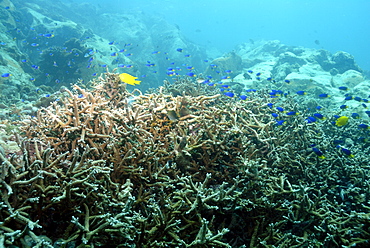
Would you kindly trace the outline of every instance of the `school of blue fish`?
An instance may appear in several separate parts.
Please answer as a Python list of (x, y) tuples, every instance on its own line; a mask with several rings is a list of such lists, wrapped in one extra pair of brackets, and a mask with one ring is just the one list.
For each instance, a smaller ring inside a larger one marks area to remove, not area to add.
[[(285, 98), (300, 98), (309, 96), (318, 100), (330, 100), (330, 93), (324, 93), (314, 96), (308, 91), (301, 90), (294, 92), (285, 92), (279, 89), (273, 89), (277, 82), (274, 78), (270, 76), (264, 77), (263, 73), (257, 71), (247, 70), (251, 77), (260, 82), (263, 89), (269, 88), (268, 94), (272, 101), (265, 105), (270, 111), (277, 129), (284, 125), (288, 125), (291, 120), (298, 117), (307, 125), (314, 125), (318, 123), (342, 130), (343, 136), (339, 139), (332, 139), (333, 149), (337, 149), (342, 155), (352, 159), (356, 155), (350, 150), (345, 141), (347, 135), (354, 126), (349, 123), (355, 123), (356, 142), (367, 146), (370, 144), (369, 137), (370, 127), (367, 123), (370, 116), (370, 110), (368, 110), (369, 100), (351, 94), (351, 90), (346, 86), (338, 87), (343, 93), (343, 104), (339, 106), (336, 112), (328, 116), (328, 111), (324, 111), (325, 108), (319, 105), (312, 109), (286, 109), (283, 107)], [(132, 48), (136, 46), (131, 43), (120, 44), (114, 41), (111, 41), (105, 45), (113, 47), (110, 56), (115, 58), (115, 64), (111, 66), (94, 62), (101, 51), (94, 49), (88, 49), (85, 54), (81, 54), (74, 49), (62, 48), (62, 53), (70, 55), (71, 60), (65, 61), (63, 66), (60, 61), (52, 59), (54, 55), (53, 48), (48, 46), (51, 39), (56, 39), (57, 36), (52, 29), (50, 32), (38, 33), (32, 26), (29, 30), (36, 33), (32, 40), (21, 40), (22, 46), (28, 47), (30, 54), (34, 54), (45, 55), (46, 51), (54, 70), (46, 73), (45, 77), (51, 77), (59, 68), (63, 68), (65, 74), (74, 73), (67, 69), (80, 70), (81, 68), (74, 68), (77, 58), (84, 58), (86, 69), (91, 70), (91, 76), (95, 77), (99, 75), (109, 67), (123, 68), (126, 72), (118, 74), (121, 81), (133, 86), (139, 85), (141, 81), (150, 76), (150, 73), (157, 73), (156, 66), (156, 61), (148, 60), (144, 65), (148, 70), (148, 74), (138, 75), (134, 76), (129, 73), (134, 66), (133, 64), (126, 64), (122, 63), (122, 57), (130, 57), (131, 61), (135, 61), (135, 55)], [(209, 75), (201, 75), (194, 66), (190, 65), (187, 61), (192, 55), (182, 48), (177, 48), (176, 51), (183, 56), (184, 60), (183, 64), (177, 64), (170, 59), (168, 51), (162, 51), (158, 50), (147, 53), (152, 57), (157, 56), (169, 62), (165, 74), (170, 78), (187, 77), (192, 78), (200, 84), (218, 88), (221, 94), (228, 98), (235, 100), (246, 101), (253, 98), (256, 92), (262, 89), (247, 89), (243, 94), (237, 93), (233, 90), (234, 81), (231, 76), (233, 72), (231, 69), (219, 70), (217, 63), (212, 63), (206, 58), (202, 61), (220, 77), (216, 78)], [(319, 144), (312, 144), (311, 151), (320, 159), (326, 159), (325, 151), (321, 149)], [(350, 109), (347, 104), (348, 101), (355, 101), (363, 110), (360, 112), (354, 112), (344, 115), (340, 114), (344, 111), (350, 113)], [(31, 62), (31, 59), (25, 58), (21, 58), (20, 62), (28, 65), (30, 69), (36, 71), (40, 69), (40, 66)], [(1, 77), (5, 79), (14, 77), (11, 72), (1, 72)], [(62, 79), (54, 78), (55, 84), (59, 84)], [(8, 31), (13, 33), (21, 32), (21, 30), (16, 29)], [(286, 78), (283, 83), (288, 85), (292, 82)], [(0, 46), (7, 46), (6, 42), (1, 42)], [(32, 82), (36, 80), (36, 76), (29, 79)], [(52, 94), (48, 93), (44, 97), (52, 97)], [(82, 40), (90, 39), (90, 37), (86, 37)]]

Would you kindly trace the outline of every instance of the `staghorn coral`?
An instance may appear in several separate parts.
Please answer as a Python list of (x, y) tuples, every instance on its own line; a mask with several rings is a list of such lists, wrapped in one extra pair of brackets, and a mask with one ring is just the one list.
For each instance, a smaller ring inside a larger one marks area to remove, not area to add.
[[(143, 94), (139, 91), (128, 92), (120, 82), (117, 74), (108, 73), (93, 83), (93, 89), (85, 89), (75, 84), (73, 90), (66, 89), (61, 100), (39, 110), (37, 116), (22, 121), (14, 135), (21, 151), (11, 155), (0, 153), (1, 170), (0, 245), (14, 245), (74, 247), (90, 247), (110, 245), (116, 247), (232, 247), (314, 246), (348, 246), (365, 243), (369, 235), (368, 212), (368, 167), (358, 164), (358, 159), (321, 161), (305, 149), (313, 142), (321, 142), (322, 146), (329, 145), (324, 136), (318, 137), (317, 133), (325, 130), (319, 125), (306, 125), (301, 117), (289, 118), (286, 126), (276, 127), (265, 103), (271, 99), (262, 91), (247, 101), (227, 100), (203, 85), (196, 86), (202, 94), (189, 93), (189, 79), (179, 79), (174, 83), (149, 94)], [(356, 200), (358, 204), (348, 205), (349, 196)], [(297, 103), (286, 101), (295, 109)]]

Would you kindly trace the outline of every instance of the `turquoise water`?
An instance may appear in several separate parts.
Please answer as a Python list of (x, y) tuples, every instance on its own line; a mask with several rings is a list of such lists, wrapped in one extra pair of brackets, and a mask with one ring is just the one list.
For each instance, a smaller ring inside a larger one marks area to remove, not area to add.
[[(368, 13), (370, 6), (370, 1), (364, 0), (345, 1), (341, 0), (334, 1), (330, 0), (323, 1), (317, 0), (283, 0), (206, 0), (198, 1), (194, 0), (184, 1), (179, 0), (153, 1), (142, 0), (130, 1), (112, 0), (108, 1), (90, 1), (103, 7), (105, 12), (113, 12), (128, 13), (136, 11), (142, 11), (148, 14), (162, 16), (170, 22), (178, 25), (182, 33), (195, 43), (218, 48), (221, 52), (227, 52), (233, 49), (238, 44), (251, 40), (279, 40), (286, 45), (302, 46), (312, 48), (322, 48), (332, 52), (345, 51), (355, 56), (357, 62), (364, 70), (370, 70), (370, 50), (368, 46), (370, 42), (370, 17)], [(314, 43), (319, 40), (319, 44)]]

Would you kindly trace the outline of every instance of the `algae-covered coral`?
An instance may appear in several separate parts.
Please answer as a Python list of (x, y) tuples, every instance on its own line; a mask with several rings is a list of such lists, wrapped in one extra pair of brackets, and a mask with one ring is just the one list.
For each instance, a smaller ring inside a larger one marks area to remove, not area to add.
[[(335, 131), (329, 134), (323, 125), (305, 122), (302, 117), (287, 118), (286, 125), (277, 126), (266, 103), (270, 100), (267, 92), (262, 91), (251, 94), (247, 101), (233, 100), (212, 92), (210, 87), (185, 79), (179, 79), (172, 85), (168, 84), (149, 94), (143, 94), (139, 91), (128, 92), (119, 79), (118, 74), (108, 73), (94, 81), (90, 89), (75, 85), (73, 90), (64, 89), (63, 97), (38, 111), (37, 115), (16, 123), (18, 131), (8, 130), (20, 149), (0, 153), (1, 166), (0, 245), (18, 247), (274, 247), (336, 247), (365, 246), (369, 237), (369, 159), (358, 152), (355, 158), (348, 158), (333, 150), (324, 160), (317, 157), (309, 148), (312, 143), (320, 143), (322, 147), (329, 146), (328, 135), (335, 136)], [(293, 108), (296, 103), (292, 100), (285, 102)], [(195, 91), (188, 91), (190, 84)]]

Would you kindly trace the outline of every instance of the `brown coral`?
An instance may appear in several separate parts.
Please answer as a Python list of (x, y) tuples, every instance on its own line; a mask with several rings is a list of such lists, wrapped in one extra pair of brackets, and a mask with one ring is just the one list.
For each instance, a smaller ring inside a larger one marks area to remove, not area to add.
[[(28, 240), (35, 245), (47, 242), (67, 246), (73, 243), (100, 246), (108, 243), (115, 246), (160, 247), (167, 246), (190, 247), (227, 247), (248, 244), (252, 247), (258, 244), (309, 244), (306, 238), (310, 225), (316, 225), (328, 217), (328, 200), (319, 193), (330, 189), (318, 189), (311, 181), (316, 169), (327, 170), (324, 175), (334, 175), (326, 161), (314, 167), (315, 156), (293, 156), (289, 150), (308, 146), (314, 136), (313, 126), (300, 124), (299, 119), (287, 120), (289, 127), (275, 127), (269, 109), (265, 104), (267, 95), (262, 92), (249, 101), (226, 100), (220, 95), (195, 94), (189, 95), (185, 93), (189, 82), (185, 79), (150, 94), (142, 94), (139, 90), (129, 93), (120, 82), (116, 74), (108, 73), (93, 84), (93, 88), (89, 90), (76, 85), (73, 90), (65, 89), (65, 97), (46, 108), (40, 109), (36, 117), (24, 120), (16, 137), (22, 153), (7, 157), (0, 153), (2, 203), (0, 228), (3, 244), (18, 243)], [(359, 224), (361, 216), (343, 216), (332, 211), (329, 223), (338, 225), (349, 218), (357, 218)], [(284, 231), (290, 228), (297, 239), (285, 240)], [(358, 169), (347, 172), (347, 178), (362, 174)], [(53, 241), (45, 241), (42, 235), (48, 236)], [(168, 94), (175, 89), (182, 94)], [(297, 223), (301, 223), (303, 231), (299, 232)], [(208, 91), (198, 84), (201, 93)]]

